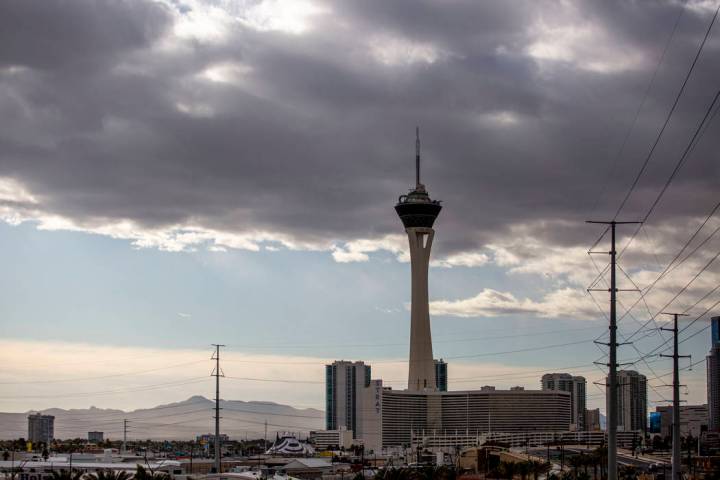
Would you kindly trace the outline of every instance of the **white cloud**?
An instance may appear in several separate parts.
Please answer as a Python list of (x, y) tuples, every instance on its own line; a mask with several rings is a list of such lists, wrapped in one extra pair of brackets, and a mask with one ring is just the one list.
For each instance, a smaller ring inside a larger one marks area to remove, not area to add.
[[(35, 222), (38, 229), (47, 231), (64, 230), (96, 234), (130, 241), (135, 248), (154, 248), (170, 252), (191, 251), (203, 248), (216, 252), (224, 252), (230, 249), (254, 251), (276, 251), (280, 248), (303, 251), (329, 251), (335, 261), (341, 263), (369, 261), (369, 254), (382, 251), (391, 252), (401, 263), (410, 261), (406, 234), (390, 234), (375, 238), (358, 239), (342, 243), (327, 241), (310, 241), (298, 239), (288, 234), (259, 230), (240, 232), (231, 232), (209, 228), (196, 224), (180, 224), (158, 227), (147, 227), (129, 219), (96, 218), (79, 221), (46, 211), (40, 201), (20, 182), (8, 177), (0, 177), (0, 220), (15, 225), (25, 222)], [(456, 253), (433, 261), (431, 265), (439, 267), (475, 267), (485, 265), (490, 259), (485, 253), (472, 251)]]
[(613, 73), (633, 69), (643, 68), (646, 60), (641, 52), (629, 50), (627, 45), (623, 45), (599, 24), (584, 17), (572, 4), (568, 3), (562, 15), (554, 12), (540, 18), (530, 30), (531, 41), (525, 48), (525, 53), (539, 62), (541, 66), (550, 66), (554, 63), (563, 63), (579, 69), (599, 73)]
[(216, 83), (236, 84), (242, 81), (253, 70), (250, 66), (237, 62), (221, 62), (210, 66), (201, 72), (198, 76), (203, 79)]
[(174, 25), (173, 33), (176, 38), (183, 40), (191, 40), (195, 42), (211, 44), (215, 44), (223, 42), (228, 36), (235, 20), (228, 13), (228, 11), (218, 6), (192, 0), (187, 1), (188, 8), (180, 12), (176, 10), (176, 19)]
[(210, 118), (214, 116), (214, 109), (210, 106), (206, 104), (200, 103), (176, 102), (176, 107), (179, 111), (190, 116), (201, 118)]
[(482, 126), (488, 126), (507, 127), (519, 124), (520, 119), (519, 115), (515, 112), (504, 110), (496, 111), (483, 113), (475, 117), (475, 121)]
[(332, 244), (325, 242), (302, 241), (286, 234), (259, 230), (240, 232), (224, 231), (191, 224), (181, 224), (158, 227), (147, 227), (129, 219), (94, 218), (80, 221), (46, 211), (38, 200), (22, 183), (8, 177), (0, 177), (0, 220), (13, 225), (18, 225), (25, 222), (34, 222), (39, 230), (54, 231), (58, 230), (73, 231), (101, 235), (116, 239), (128, 240), (135, 248), (154, 248), (170, 252), (191, 251), (200, 248), (221, 252), (230, 248), (239, 250), (260, 251), (262, 247), (270, 251), (281, 247), (291, 250), (329, 251)]
[(329, 10), (326, 6), (322, 6), (314, 2), (303, 0), (264, 0), (246, 9), (239, 14), (240, 20), (248, 26), (259, 31), (276, 31), (284, 33), (298, 35), (303, 34), (312, 29), (316, 17), (328, 14)]
[(582, 290), (569, 288), (565, 288), (554, 291), (546, 295), (539, 302), (526, 298), (520, 299), (511, 293), (486, 288), (473, 297), (457, 300), (439, 300), (430, 302), (430, 310), (433, 315), (441, 315), (461, 317), (491, 317), (507, 315), (527, 315), (544, 318), (558, 318), (596, 319), (600, 314)]
[(390, 35), (379, 35), (372, 37), (369, 41), (369, 47), (371, 55), (377, 62), (388, 66), (409, 65), (417, 63), (433, 64), (441, 58), (448, 56), (448, 53), (429, 43), (412, 41), (401, 37)]
[(467, 267), (477, 267), (485, 265), (490, 261), (490, 258), (484, 253), (473, 251), (466, 252), (461, 252), (450, 255), (440, 259), (431, 261), (431, 266), (444, 267), (454, 267), (458, 266)]
[(588, 258), (587, 247), (568, 247), (552, 245), (538, 237), (536, 229), (542, 227), (538, 225), (518, 225), (511, 228), (508, 235), (487, 246), (488, 251), (492, 254), (495, 263), (499, 266), (508, 268), (509, 273), (533, 274), (542, 276), (549, 280), (565, 282), (575, 285), (586, 285), (593, 280), (595, 273)]
[(32, 195), (26, 187), (15, 179), (8, 177), (0, 177), (0, 204), (5, 203), (19, 203), (36, 204), (39, 202), (34, 195)]
[(369, 260), (369, 253), (381, 251), (387, 251), (395, 254), (398, 260), (404, 262), (409, 261), (409, 255), (406, 236), (398, 234), (391, 234), (375, 239), (360, 239), (347, 242), (341, 245), (335, 245), (332, 250), (332, 255), (335, 260), (340, 263), (359, 262), (364, 262)]
[[(408, 242), (406, 235), (398, 234), (390, 234), (382, 237), (353, 240), (340, 245), (335, 245), (332, 250), (334, 260), (341, 263), (364, 262), (369, 260), (369, 254), (384, 251), (394, 254), (399, 262), (410, 262)], [(486, 264), (491, 260), (485, 253), (474, 251), (466, 251), (452, 254), (432, 260), (430, 264), (433, 267), (441, 267), (445, 268), (456, 267), (478, 267)]]

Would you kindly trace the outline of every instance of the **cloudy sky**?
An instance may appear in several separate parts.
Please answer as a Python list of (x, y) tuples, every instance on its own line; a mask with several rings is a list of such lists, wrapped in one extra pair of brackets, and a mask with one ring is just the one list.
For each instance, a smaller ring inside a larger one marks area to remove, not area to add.
[[(650, 378), (652, 403), (668, 397), (669, 361), (655, 357), (668, 337), (654, 329), (665, 320), (659, 311), (688, 311), (681, 350), (699, 364), (683, 374), (690, 403), (705, 401), (703, 357), (709, 348), (708, 319), (720, 297), (718, 216), (705, 221), (718, 200), (720, 138), (713, 101), (720, 83), (720, 26), (714, 26), (656, 147), (651, 151), (715, 13), (716, 1), (541, 2), (248, 0), (58, 1), (8, 0), (0, 10), (0, 412), (52, 406), (138, 408), (204, 394), (210, 398), (210, 343), (226, 343), (224, 397), (323, 407), (323, 363), (333, 359), (364, 359), (390, 386), (404, 388), (409, 327), (409, 268), (405, 235), (392, 205), (414, 182), (414, 129), (421, 126), (424, 184), (445, 205), (436, 225), (430, 292), (435, 355), (449, 360), (451, 388), (538, 386), (543, 371), (566, 371), (587, 376), (590, 405), (604, 408), (601, 382), (604, 349), (591, 342), (606, 333), (607, 292), (585, 293), (599, 273), (586, 252), (604, 231), (586, 219), (612, 220), (635, 179), (639, 178), (616, 219), (644, 219), (680, 160), (684, 159), (641, 230), (625, 225), (618, 230), (622, 247), (620, 288), (652, 289), (621, 294), (621, 335), (636, 341), (619, 355), (640, 370)], [(655, 281), (700, 226), (704, 225), (661, 281)], [(594, 255), (597, 268), (604, 269), (608, 255)], [(609, 250), (607, 234), (595, 249)], [(603, 274), (594, 286), (607, 289)]]

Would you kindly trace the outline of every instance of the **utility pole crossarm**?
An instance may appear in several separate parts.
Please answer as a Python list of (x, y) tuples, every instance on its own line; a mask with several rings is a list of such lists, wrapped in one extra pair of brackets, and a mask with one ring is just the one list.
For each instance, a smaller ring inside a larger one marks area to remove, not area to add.
[(644, 222), (640, 221), (594, 221), (588, 220), (584, 223), (595, 224), (615, 225), (626, 224), (641, 224)]

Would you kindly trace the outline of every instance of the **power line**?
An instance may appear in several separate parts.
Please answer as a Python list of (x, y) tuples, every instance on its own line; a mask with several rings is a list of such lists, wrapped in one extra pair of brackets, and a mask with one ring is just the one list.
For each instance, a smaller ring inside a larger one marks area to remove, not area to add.
[[(591, 342), (591, 339), (574, 342), (569, 342), (557, 344), (546, 345), (521, 349), (504, 351), (490, 352), (478, 354), (453, 356), (443, 356), (443, 358), (448, 359), (478, 358), (488, 356), (509, 354), (557, 348)], [(225, 362), (254, 364), (271, 365), (313, 365), (317, 366), (321, 363), (317, 361), (309, 361), (305, 362), (295, 361), (262, 361), (235, 359), (227, 359), (226, 357)], [(407, 363), (407, 360), (377, 360), (370, 362), (374, 364), (402, 364)]]
[[(698, 320), (706, 315), (720, 303), (720, 299), (702, 313), (696, 317), (687, 325), (681, 329), (679, 333), (683, 332), (692, 326)], [(645, 355), (645, 359), (646, 358), (652, 355), (663, 347), (667, 344), (667, 339), (664, 343), (654, 348)], [(709, 325), (704, 328), (690, 336), (686, 337), (686, 338), (679, 341), (679, 343), (683, 343), (701, 332), (709, 328)], [(683, 313), (687, 313), (690, 309), (686, 309)], [(663, 352), (667, 350), (667, 349), (661, 351)]]
[(99, 376), (81, 377), (66, 379), (38, 380), (13, 382), (0, 382), (0, 385), (36, 384), (41, 383), (51, 384), (56, 383), (63, 383), (104, 379), (121, 377), (126, 376), (132, 376), (169, 369), (196, 364), (203, 363), (206, 361), (198, 361), (188, 362), (150, 369), (115, 374), (103, 375)]
[(629, 198), (636, 187), (646, 168), (676, 108), (690, 78), (704, 47), (720, 10), (720, 5), (714, 15), (707, 29), (689, 69), (671, 107), (671, 108), (647, 156), (646, 157), (640, 170), (633, 181), (629, 190), (617, 210), (613, 218), (614, 221), (624, 208)]
[[(714, 215), (720, 207), (720, 202), (718, 202), (679, 251), (660, 274), (656, 277), (654, 281), (643, 289), (640, 296), (626, 311), (618, 320), (618, 322), (622, 321), (630, 312), (655, 286), (663, 278), (681, 265), (696, 253), (703, 246), (720, 230), (720, 226), (718, 227), (683, 258), (679, 262), (678, 260), (708, 222)], [(605, 269), (603, 272), (599, 272), (599, 275), (595, 281), (604, 274)]]
[[(103, 417), (126, 417), (130, 415), (137, 414), (137, 412), (161, 410), (175, 408), (181, 408), (190, 405), (201, 403), (203, 401), (190, 401), (177, 404), (169, 405), (164, 405), (155, 407), (139, 409), (127, 412), (121, 411), (100, 415)], [(87, 416), (91, 412), (75, 412), (63, 410), (62, 416)], [(50, 410), (48, 409), (42, 409), (39, 411), (44, 412)]]
[[(710, 267), (710, 266), (720, 255), (720, 249), (681, 289), (678, 293), (675, 294), (671, 300), (666, 303), (663, 307), (642, 326), (643, 329), (650, 321), (654, 321), (655, 317), (668, 307), (681, 295), (682, 295), (697, 278)], [(632, 339), (639, 331), (639, 330), (630, 335), (627, 339), (628, 340)]]
[(652, 213), (680, 169), (686, 161), (691, 150), (701, 136), (701, 132), (704, 132), (703, 128), (709, 118), (710, 118), (714, 108), (720, 95), (720, 90), (718, 90), (715, 95), (706, 112), (683, 153), (657, 197), (644, 217), (643, 222), (647, 221), (647, 219)]
[[(561, 333), (565, 333), (569, 331), (575, 331), (588, 330), (598, 328), (597, 326), (585, 326), (587, 327), (569, 328), (558, 330), (538, 331), (530, 333), (521, 333), (505, 335), (476, 337), (448, 340), (434, 340), (432, 344), (447, 343), (462, 343), (484, 341), (490, 341), (500, 339), (516, 338), (532, 336), (533, 337)], [(350, 347), (380, 347), (405, 346), (407, 343), (382, 343), (350, 344), (325, 343), (323, 344), (286, 344), (264, 345), (238, 345), (239, 348), (256, 348), (260, 349), (269, 348), (314, 348), (341, 347), (345, 348)]]
[[(683, 153), (680, 157), (667, 181), (644, 216), (640, 225), (633, 233), (618, 255), (618, 259), (622, 256), (632, 243), (643, 226), (651, 215), (679, 170), (684, 164), (690, 154), (692, 153), (707, 129), (708, 124), (713, 120), (720, 109), (717, 109), (710, 115), (720, 95), (720, 90), (718, 90), (699, 125), (697, 127), (691, 139)], [(593, 282), (594, 283), (607, 272), (608, 267), (605, 267), (598, 275)], [(717, 209), (717, 205), (707, 218), (709, 219)], [(688, 242), (691, 242), (695, 235), (695, 233)], [(700, 230), (704, 225), (707, 220), (701, 225)]]
[[(669, 177), (642, 220), (644, 224), (657, 206), (680, 169), (684, 164), (689, 154), (695, 147), (706, 130), (709, 117), (711, 122), (717, 112), (712, 113), (720, 94), (720, 89), (714, 97), (705, 114)], [(720, 6), (718, 6), (701, 44), (672, 107), (641, 169), (617, 211), (615, 217), (621, 212), (648, 164), (662, 135), (665, 130), (692, 73), (720, 10)], [(643, 225), (640, 224), (620, 253), (619, 258), (627, 249), (636, 237)], [(695, 280), (695, 276), (661, 311), (677, 298)], [(652, 321), (654, 322), (657, 315), (652, 316), (648, 306), (648, 312), (651, 316), (649, 320), (642, 325), (638, 331), (646, 326)], [(640, 291), (641, 298), (646, 304), (645, 295), (651, 290), (647, 288), (645, 292)], [(636, 335), (637, 331), (627, 338), (631, 339)], [(658, 279), (667, 272), (667, 268)], [(599, 278), (605, 273), (601, 272)], [(667, 267), (669, 268), (675, 260)], [(626, 314), (631, 311), (627, 309)]]
[(160, 388), (166, 388), (172, 386), (179, 386), (203, 382), (203, 381), (207, 381), (207, 377), (197, 377), (193, 380), (176, 382), (171, 382), (149, 385), (126, 389), (84, 392), (68, 394), (54, 395), (32, 395), (10, 396), (0, 396), (0, 399), (15, 399), (38, 398), (74, 398), (101, 395), (115, 394), (120, 393), (130, 393), (153, 390)]
[[(618, 150), (615, 155), (612, 165), (598, 195), (591, 211), (591, 216), (594, 214), (604, 194), (610, 180), (614, 175), (615, 170), (629, 140), (651, 91), (661, 66), (666, 56), (676, 32), (681, 19), (685, 11), (684, 4), (680, 9), (669, 36), (666, 42), (640, 102), (630, 126), (625, 135)], [(591, 250), (598, 244), (609, 229), (609, 226), (601, 235), (595, 243), (590, 249)]]

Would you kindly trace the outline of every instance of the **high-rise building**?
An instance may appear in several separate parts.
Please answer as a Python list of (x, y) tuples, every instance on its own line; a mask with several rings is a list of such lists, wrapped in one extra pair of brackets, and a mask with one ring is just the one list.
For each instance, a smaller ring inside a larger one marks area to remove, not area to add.
[(442, 391), (444, 392), (448, 390), (448, 384), (447, 363), (441, 359), (439, 360), (435, 360), (435, 375), (436, 387), (438, 391)]
[(618, 431), (631, 431), (638, 430), (643, 432), (647, 432), (647, 420), (648, 416), (647, 407), (647, 378), (636, 371), (628, 370), (621, 370), (617, 372), (618, 392)]
[(88, 432), (88, 442), (90, 443), (94, 443), (98, 444), (103, 442), (104, 440), (104, 432), (98, 431), (90, 431), (92, 432)]
[(420, 143), (418, 130), (416, 138), (416, 185), (408, 194), (400, 196), (395, 207), (408, 235), (411, 261), (411, 322), (408, 385), (410, 391), (436, 391), (435, 366), (433, 357), (428, 298), (428, 275), (430, 254), (435, 231), (432, 227), (442, 207), (439, 201), (431, 199), (425, 187), (420, 180)]
[(720, 316), (711, 317), (711, 349), (706, 359), (707, 381), (707, 393), (708, 409), (709, 431), (720, 432)]
[(572, 423), (576, 430), (586, 430), (585, 418), (586, 404), (586, 379), (581, 376), (573, 376), (567, 373), (551, 373), (543, 375), (541, 382), (543, 390), (564, 391), (571, 393), (572, 411)]
[(371, 378), (371, 367), (362, 361), (352, 362), (342, 360), (326, 366), (326, 430), (339, 430), (344, 428), (358, 434), (358, 415), (361, 409), (360, 394), (364, 388), (369, 387)]
[(648, 433), (653, 434), (660, 434), (662, 430), (662, 413), (655, 411), (657, 412), (650, 412), (649, 415)]
[(598, 407), (594, 409), (586, 409), (585, 411), (584, 430), (589, 431), (598, 431), (602, 429), (600, 418), (600, 411)]
[(28, 440), (33, 443), (38, 443), (42, 442), (47, 444), (51, 443), (54, 437), (54, 421), (55, 417), (50, 415), (43, 415), (39, 413), (28, 415)]

